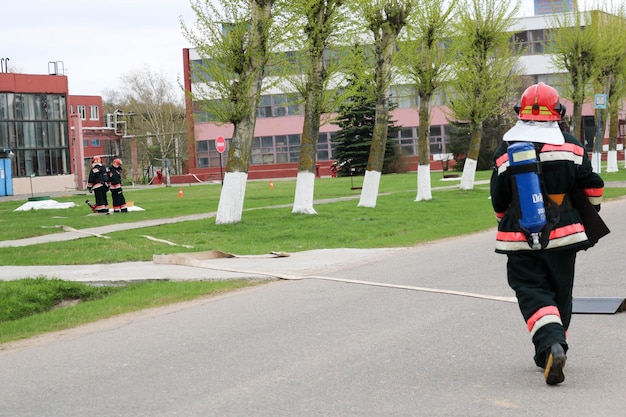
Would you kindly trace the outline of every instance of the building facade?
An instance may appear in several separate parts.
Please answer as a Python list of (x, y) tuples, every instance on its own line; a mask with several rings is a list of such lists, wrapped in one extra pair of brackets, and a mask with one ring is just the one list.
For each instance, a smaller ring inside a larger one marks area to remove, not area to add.
[(115, 129), (103, 127), (102, 98), (98, 96), (73, 96), (68, 93), (68, 77), (54, 72), (47, 75), (10, 73), (6, 72), (0, 73), (0, 148), (8, 150), (12, 153), (11, 162), (12, 189), (14, 194), (43, 194), (54, 191), (67, 191), (85, 188), (86, 178), (85, 171), (89, 169), (91, 158), (96, 155), (112, 155), (119, 152), (119, 142), (121, 135), (116, 134)]
[[(290, 104), (290, 92), (274, 90), (261, 96), (254, 135), (251, 162), (248, 174), (249, 178), (282, 177), (296, 177), (303, 118), (303, 107)], [(554, 67), (545, 51), (550, 29), (550, 19), (544, 15), (517, 19), (512, 30), (512, 42), (517, 42), (526, 52), (520, 59), (527, 83), (545, 82), (562, 91), (562, 76)], [(202, 179), (213, 178), (220, 168), (220, 158), (226, 158), (215, 150), (216, 137), (232, 138), (232, 125), (219, 125), (210, 121), (211, 117), (203, 112), (197, 102), (193, 102), (190, 94), (186, 94), (186, 111), (188, 126), (188, 137), (191, 141), (189, 155), (190, 173)], [(419, 103), (413, 87), (409, 85), (394, 85), (390, 90), (390, 99), (397, 107), (391, 115), (400, 129), (395, 140), (407, 156), (405, 161), (410, 170), (417, 170), (417, 141), (419, 125), (418, 109)], [(451, 131), (446, 108), (441, 97), (436, 97), (433, 105), (430, 132), (430, 149), (433, 169), (441, 169), (441, 164), (436, 162), (447, 154), (446, 148)], [(323, 124), (320, 129), (317, 148), (317, 161), (322, 175), (327, 175), (333, 158), (333, 136), (339, 127), (333, 124)], [(186, 91), (195, 92), (194, 85), (199, 82), (194, 75), (194, 68), (203, 64), (201, 58), (194, 49), (183, 49), (184, 83)], [(591, 104), (585, 104), (583, 110), (587, 147), (593, 142), (594, 111)], [(552, 10), (552, 6), (571, 8), (572, 2), (567, 0), (560, 2), (549, 2)]]
[(117, 125), (111, 121), (111, 115), (107, 115), (103, 114), (103, 101), (101, 96), (69, 95), (69, 104), (70, 114), (74, 115), (80, 120), (83, 152), (83, 165), (88, 171), (91, 166), (91, 161), (94, 156), (100, 156), (105, 164), (110, 164), (114, 158), (121, 155), (121, 141), (123, 133), (117, 129)]
[(560, 13), (571, 12), (576, 10), (576, 0), (534, 0), (534, 15), (546, 15), (554, 13)]

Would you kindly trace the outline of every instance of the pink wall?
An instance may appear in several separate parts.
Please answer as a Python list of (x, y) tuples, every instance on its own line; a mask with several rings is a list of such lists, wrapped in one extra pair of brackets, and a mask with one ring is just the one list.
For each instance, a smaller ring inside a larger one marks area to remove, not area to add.
[[(272, 118), (257, 118), (254, 136), (270, 136), (290, 134), (301, 134), (303, 125), (303, 116), (288, 116), (290, 117)], [(233, 126), (229, 124), (219, 126), (207, 123), (195, 123), (194, 130), (196, 140), (212, 140), (219, 136), (226, 138), (231, 138), (233, 133)], [(396, 109), (393, 113), (393, 118), (398, 126), (419, 126), (419, 120), (418, 110), (410, 108)], [(431, 125), (444, 125), (449, 123), (444, 112), (447, 108), (434, 108), (431, 113)], [(330, 123), (326, 123), (320, 127), (320, 132), (333, 132), (339, 130), (338, 126)]]

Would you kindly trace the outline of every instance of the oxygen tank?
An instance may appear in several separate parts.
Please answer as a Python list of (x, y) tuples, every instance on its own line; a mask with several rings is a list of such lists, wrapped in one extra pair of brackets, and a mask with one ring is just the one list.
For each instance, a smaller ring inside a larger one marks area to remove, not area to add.
[(540, 180), (537, 171), (538, 167), (536, 151), (533, 144), (526, 142), (519, 142), (509, 145), (507, 152), (509, 157), (509, 162), (516, 186), (516, 190), (519, 202), (520, 212), (519, 224), (521, 229), (530, 235), (532, 240), (531, 247), (534, 251), (542, 248), (539, 239), (539, 234), (546, 223), (546, 214)]

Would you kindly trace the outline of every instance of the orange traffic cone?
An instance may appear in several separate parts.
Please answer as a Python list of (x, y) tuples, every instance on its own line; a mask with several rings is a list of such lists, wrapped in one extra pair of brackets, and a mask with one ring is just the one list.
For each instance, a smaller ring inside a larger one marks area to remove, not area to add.
[(183, 197), (183, 192), (182, 187), (179, 188), (178, 197), (181, 198)]
[(274, 187), (273, 180), (270, 180), (270, 189), (273, 189)]

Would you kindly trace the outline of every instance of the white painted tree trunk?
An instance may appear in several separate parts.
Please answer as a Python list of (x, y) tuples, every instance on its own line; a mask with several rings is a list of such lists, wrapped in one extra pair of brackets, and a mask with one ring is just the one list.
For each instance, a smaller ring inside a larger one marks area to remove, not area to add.
[(216, 224), (229, 224), (241, 222), (247, 180), (248, 174), (244, 172), (226, 172), (218, 206), (216, 217)]
[(363, 185), (361, 192), (360, 200), (357, 207), (365, 207), (374, 208), (376, 205), (381, 175), (381, 172), (367, 170), (365, 173)]
[(313, 207), (314, 186), (315, 180), (315, 173), (308, 171), (300, 171), (297, 175), (295, 195), (292, 213), (311, 214), (318, 214)]
[(431, 181), (431, 177), (430, 164), (426, 165), (419, 165), (418, 169), (417, 188), (418, 186), (417, 195), (415, 201), (432, 200)]
[(612, 151), (610, 150), (607, 155), (607, 168), (606, 172), (618, 172), (619, 170), (618, 168), (617, 151), (615, 150)]
[(465, 190), (469, 190), (473, 189), (474, 185), (475, 175), (477, 167), (477, 161), (469, 158), (466, 158), (462, 175), (460, 185), (460, 189)]
[(601, 162), (600, 160), (601, 154), (595, 151), (593, 153), (592, 151), (591, 162), (593, 172), (597, 173), (601, 173)]

